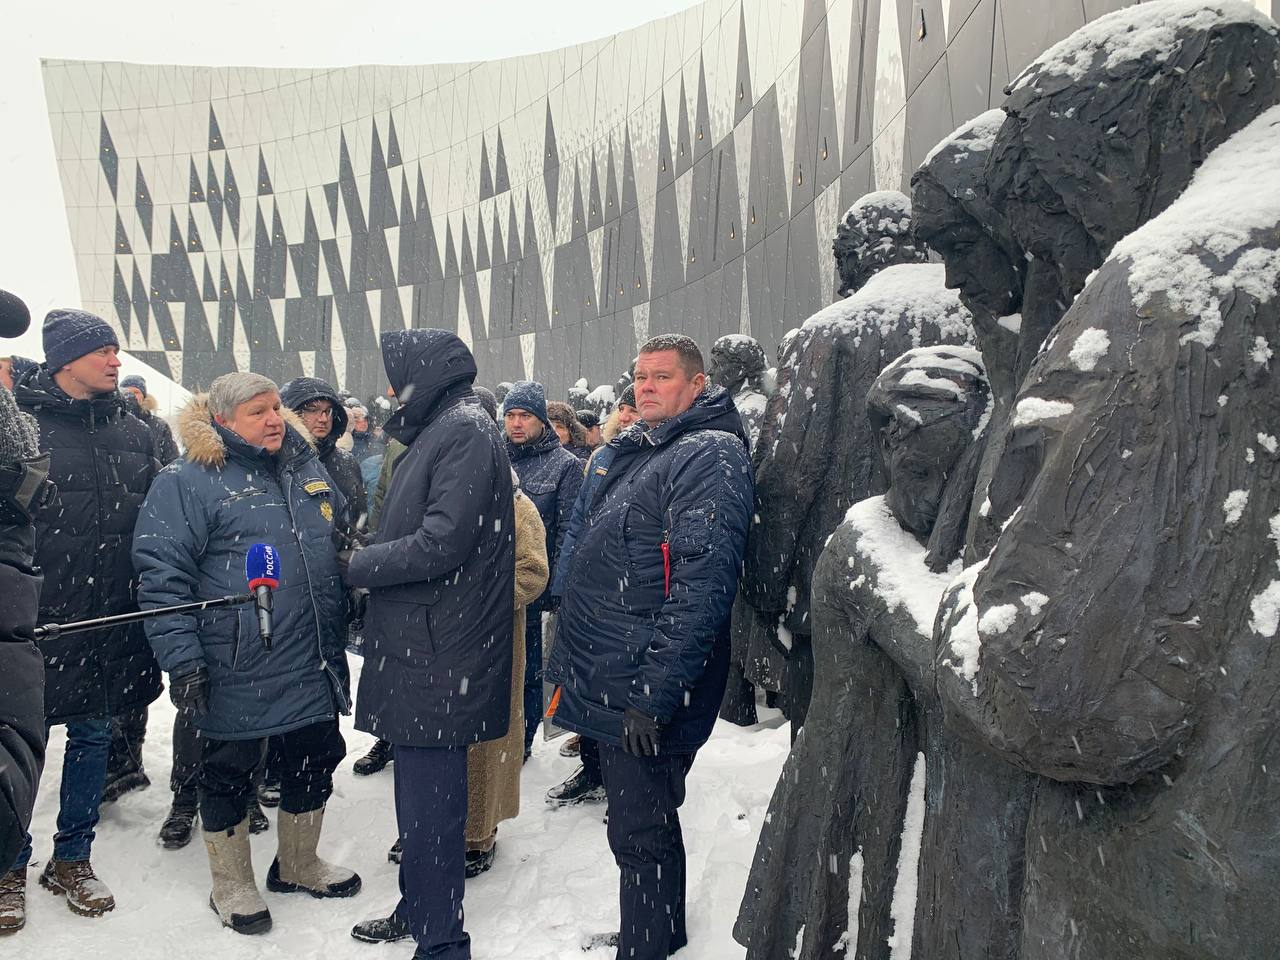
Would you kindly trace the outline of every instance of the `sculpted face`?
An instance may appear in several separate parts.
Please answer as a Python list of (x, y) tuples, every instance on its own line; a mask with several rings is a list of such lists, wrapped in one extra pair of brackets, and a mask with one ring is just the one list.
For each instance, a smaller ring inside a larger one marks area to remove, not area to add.
[(901, 420), (897, 418), (881, 431), (881, 451), (890, 487), (886, 495), (887, 505), (903, 528), (923, 538), (931, 533), (937, 518), (948, 478), (956, 462), (970, 439), (956, 421), (949, 419), (917, 427), (905, 414)]
[[(976, 314), (985, 313), (995, 317), (1007, 316), (1020, 310), (1022, 281), (1018, 267), (982, 226), (964, 212), (958, 203), (936, 190), (922, 191), (916, 190), (915, 231), (922, 241), (942, 256), (946, 272), (946, 286), (959, 292), (967, 307)], [(926, 193), (933, 202), (922, 202), (921, 193)]]
[(285, 424), (279, 392), (269, 391), (258, 395), (237, 406), (229, 419), (215, 414), (215, 420), (222, 426), (235, 433), (248, 443), (262, 448), (273, 454), (281, 449), (285, 433)]

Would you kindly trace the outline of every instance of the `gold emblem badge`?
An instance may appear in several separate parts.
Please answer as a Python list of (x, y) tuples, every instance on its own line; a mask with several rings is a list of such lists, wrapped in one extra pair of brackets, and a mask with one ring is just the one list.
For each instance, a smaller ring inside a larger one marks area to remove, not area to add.
[(332, 506), (328, 500), (323, 500), (320, 505), (320, 510), (322, 515), (327, 522), (332, 522), (334, 514)]

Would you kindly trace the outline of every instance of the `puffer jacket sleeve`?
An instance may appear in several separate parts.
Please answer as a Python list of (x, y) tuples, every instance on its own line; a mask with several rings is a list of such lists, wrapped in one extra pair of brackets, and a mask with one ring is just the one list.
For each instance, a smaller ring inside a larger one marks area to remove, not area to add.
[[(429, 488), (422, 492), (423, 514), (419, 527), (408, 536), (371, 545), (357, 552), (351, 560), (348, 583), (356, 587), (375, 588), (427, 581), (441, 577), (459, 567), (476, 546), (481, 535), (469, 504), (490, 502), (497, 471), (509, 467), (495, 463), (492, 446), (484, 434), (468, 427), (455, 428), (443, 437), (434, 453)], [(496, 518), (482, 518), (483, 522), (494, 523)]]
[[(139, 607), (145, 609), (198, 601), (199, 562), (208, 538), (208, 514), (205, 506), (181, 471), (172, 467), (163, 470), (152, 485), (144, 502), (135, 528), (133, 544), (133, 563), (139, 578)], [(183, 673), (203, 663), (203, 654), (198, 635), (196, 618), (189, 614), (171, 614), (145, 620), (148, 640), (162, 669), (170, 673)]]
[(633, 685), (630, 703), (639, 710), (664, 722), (672, 717), (700, 678), (717, 637), (729, 615), (741, 569), (753, 495), (751, 468), (746, 450), (740, 441), (726, 434), (685, 461), (668, 483), (675, 494), (666, 506), (665, 518), (670, 557), (670, 587)]
[[(40, 651), (31, 639), (38, 608), (40, 578), (6, 563), (0, 563), (0, 595), (6, 599), (0, 606), (0, 858), (2, 863), (12, 863), (22, 845), (30, 820), (45, 756), (46, 738), (44, 703), (44, 661)], [(14, 528), (0, 525), (0, 534), (10, 536)]]

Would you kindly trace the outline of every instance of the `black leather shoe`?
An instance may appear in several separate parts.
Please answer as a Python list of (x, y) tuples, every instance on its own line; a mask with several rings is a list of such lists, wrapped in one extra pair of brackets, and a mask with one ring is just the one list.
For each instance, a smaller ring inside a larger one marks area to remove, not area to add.
[(381, 771), (394, 759), (392, 746), (388, 741), (378, 740), (365, 756), (356, 761), (353, 767), (353, 773), (360, 776), (368, 776)]
[(603, 784), (588, 776), (582, 767), (564, 782), (549, 789), (546, 795), (546, 802), (553, 807), (592, 803), (606, 802), (607, 796)]
[(410, 938), (411, 934), (408, 922), (393, 912), (391, 916), (363, 921), (355, 925), (351, 931), (351, 935), (355, 940), (366, 943), (384, 943), (395, 942)]

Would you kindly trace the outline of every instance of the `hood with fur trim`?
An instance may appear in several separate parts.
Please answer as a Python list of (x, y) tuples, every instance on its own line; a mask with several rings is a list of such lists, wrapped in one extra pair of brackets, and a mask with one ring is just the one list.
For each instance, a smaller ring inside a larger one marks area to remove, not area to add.
[[(191, 401), (177, 414), (177, 429), (185, 451), (184, 456), (188, 461), (207, 467), (220, 468), (225, 465), (227, 457), (227, 441), (223, 435), (237, 436), (215, 424), (209, 410), (207, 394), (193, 395)], [(292, 447), (315, 453), (315, 442), (298, 416), (282, 404), (281, 413), (286, 422), (286, 434), (282, 450)], [(262, 450), (241, 441), (247, 449)]]

